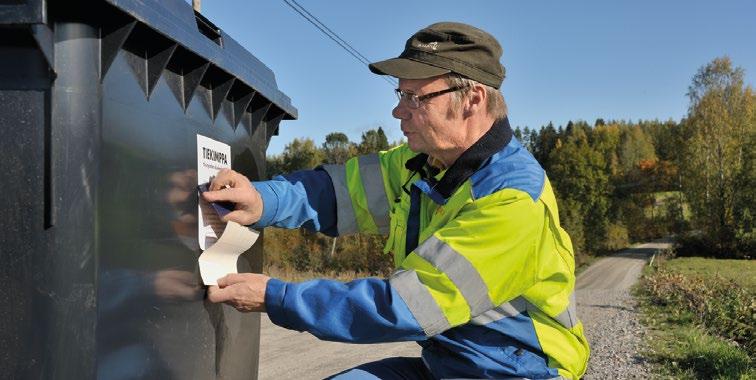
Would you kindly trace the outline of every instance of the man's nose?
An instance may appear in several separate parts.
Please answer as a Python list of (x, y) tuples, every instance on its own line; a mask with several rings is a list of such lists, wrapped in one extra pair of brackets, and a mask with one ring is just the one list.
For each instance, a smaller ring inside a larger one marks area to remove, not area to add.
[(403, 120), (407, 120), (411, 119), (411, 113), (407, 108), (407, 107), (403, 105), (401, 101), (393, 108), (392, 112), (392, 116), (397, 119)]

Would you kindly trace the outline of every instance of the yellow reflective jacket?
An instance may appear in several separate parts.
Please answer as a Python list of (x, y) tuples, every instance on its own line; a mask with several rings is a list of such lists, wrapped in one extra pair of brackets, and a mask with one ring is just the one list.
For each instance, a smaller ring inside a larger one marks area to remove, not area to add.
[(363, 342), (413, 339), (423, 345), (422, 358), (436, 377), (473, 377), (578, 378), (584, 374), (589, 356), (589, 348), (575, 310), (574, 254), (570, 238), (560, 226), (556, 201), (545, 171), (514, 137), (506, 119), (497, 123), (450, 167), (439, 173), (427, 164), (427, 156), (413, 152), (405, 145), (377, 154), (353, 158), (344, 165), (327, 165), (321, 168), (327, 172), (335, 196), (337, 233), (367, 232), (388, 234), (385, 252), (393, 255), (396, 269), (384, 286), (377, 283), (350, 283), (345, 290), (330, 283), (302, 284), (269, 283), (266, 301), (271, 319), (282, 326), (310, 331), (324, 339)]

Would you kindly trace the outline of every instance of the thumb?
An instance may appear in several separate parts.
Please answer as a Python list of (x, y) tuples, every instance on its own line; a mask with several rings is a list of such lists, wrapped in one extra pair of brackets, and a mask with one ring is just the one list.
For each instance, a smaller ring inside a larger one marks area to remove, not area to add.
[(245, 210), (235, 210), (222, 217), (222, 220), (226, 222), (233, 221), (242, 225), (247, 226), (252, 224), (257, 221), (252, 217), (250, 212)]

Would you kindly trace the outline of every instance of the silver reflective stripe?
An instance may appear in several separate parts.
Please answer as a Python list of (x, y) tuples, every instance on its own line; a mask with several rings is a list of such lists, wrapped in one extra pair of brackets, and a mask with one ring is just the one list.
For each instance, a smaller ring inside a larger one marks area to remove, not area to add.
[(488, 294), (488, 288), (479, 273), (475, 268), (464, 256), (460, 254), (444, 242), (432, 235), (416, 249), (415, 253), (422, 257), (429, 262), (440, 271), (446, 274), (463, 295), (470, 308), (470, 312), (472, 317), (478, 316), (488, 310), (491, 310), (494, 306)]
[[(470, 323), (477, 325), (485, 325), (489, 323), (494, 322), (507, 317), (513, 317), (518, 315), (523, 312), (527, 311), (538, 310), (537, 307), (523, 297), (517, 297), (511, 301), (505, 303), (482, 314), (472, 319)], [(558, 322), (566, 328), (573, 328), (578, 322), (575, 306), (575, 297), (574, 291), (570, 296), (569, 304), (566, 310), (554, 318)]]
[(575, 307), (576, 303), (574, 291), (570, 296), (569, 302), (568, 306), (566, 310), (555, 317), (555, 318), (559, 323), (568, 328), (571, 328), (578, 324), (578, 319)]
[(388, 234), (389, 230), (389, 204), (385, 189), (379, 158), (377, 154), (359, 156), (359, 170), (366, 196), (369, 210), (378, 228), (378, 232), (382, 234)]
[(502, 304), (494, 308), (483, 313), (476, 317), (471, 319), (470, 323), (477, 325), (485, 325), (489, 323), (494, 322), (507, 317), (513, 317), (518, 315), (527, 310), (530, 303), (522, 297), (517, 297), (511, 301)]
[(399, 294), (427, 336), (434, 336), (450, 328), (450, 324), (426, 287), (420, 281), (415, 270), (398, 270), (393, 274), (389, 280), (390, 284)]
[(337, 210), (337, 228), (339, 236), (340, 235), (358, 232), (358, 226), (357, 221), (352, 204), (352, 201), (348, 191), (346, 180), (346, 170), (344, 165), (337, 165), (330, 164), (322, 166), (330, 176), (336, 196)]

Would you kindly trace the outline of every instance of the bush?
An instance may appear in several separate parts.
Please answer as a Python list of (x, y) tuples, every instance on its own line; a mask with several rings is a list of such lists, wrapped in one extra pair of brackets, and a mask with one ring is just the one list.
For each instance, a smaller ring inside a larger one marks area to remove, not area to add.
[(754, 251), (756, 250), (756, 236), (752, 233), (737, 232), (729, 244), (721, 245), (710, 236), (709, 236), (696, 231), (685, 234), (678, 238), (678, 246), (676, 250), (676, 255), (682, 257), (698, 256), (724, 258), (743, 259), (751, 259)]
[(642, 287), (652, 303), (663, 306), (667, 306), (668, 312), (673, 314), (673, 317), (681, 317), (686, 313), (690, 313), (695, 321), (707, 329), (710, 333), (735, 342), (745, 350), (751, 358), (756, 357), (756, 340), (754, 336), (756, 312), (756, 302), (754, 294), (731, 280), (727, 280), (715, 275), (712, 280), (705, 281), (701, 278), (693, 276), (687, 276), (677, 273), (661, 270), (648, 276), (643, 280)]
[(676, 257), (691, 257), (696, 256), (711, 257), (715, 257), (716, 248), (712, 241), (701, 234), (696, 232), (690, 232), (678, 237), (675, 252)]
[(302, 272), (326, 274), (331, 273), (359, 273), (371, 275), (388, 276), (393, 268), (392, 256), (383, 253), (384, 237), (379, 235), (357, 234), (340, 237), (335, 240), (335, 248), (331, 254), (334, 247), (334, 238), (300, 229), (296, 230), (289, 230), (274, 228), (266, 228), (263, 251), (264, 251), (264, 268), (272, 268), (283, 273)]

